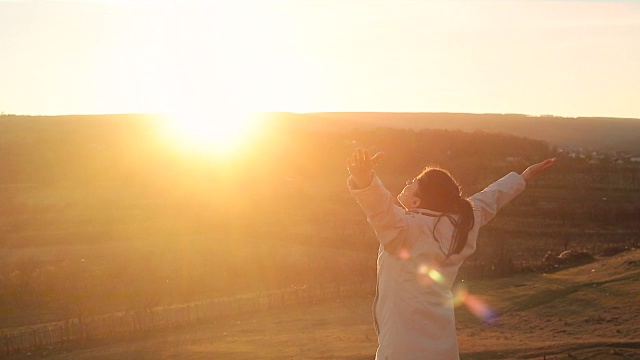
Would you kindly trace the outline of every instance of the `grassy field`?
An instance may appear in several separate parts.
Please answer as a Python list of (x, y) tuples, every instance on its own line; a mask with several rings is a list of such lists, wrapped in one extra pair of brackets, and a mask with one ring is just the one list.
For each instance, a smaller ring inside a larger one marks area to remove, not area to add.
[[(483, 323), (462, 305), (457, 308), (458, 336), (462, 360), (530, 359), (640, 359), (640, 250), (634, 250), (608, 258), (602, 258), (592, 263), (549, 274), (519, 276), (497, 280), (466, 283), (467, 291), (499, 314), (497, 322), (490, 324)], [(322, 303), (267, 312), (246, 314), (192, 327), (160, 331), (141, 337), (105, 344), (95, 343), (79, 348), (40, 349), (31, 353), (9, 357), (10, 360), (37, 359), (77, 359), (81, 360), (116, 359), (177, 359), (184, 360), (207, 359), (243, 360), (254, 359), (332, 359), (355, 360), (374, 359), (376, 340), (371, 317), (372, 297), (360, 297), (347, 300)]]

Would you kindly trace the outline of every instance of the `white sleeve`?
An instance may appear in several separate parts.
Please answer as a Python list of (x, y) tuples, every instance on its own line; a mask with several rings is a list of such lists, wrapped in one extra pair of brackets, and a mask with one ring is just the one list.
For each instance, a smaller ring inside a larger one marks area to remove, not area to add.
[(526, 183), (522, 176), (514, 172), (512, 172), (490, 185), (480, 192), (472, 196), (471, 200), (474, 206), (474, 209), (480, 212), (480, 222), (479, 226), (483, 226), (493, 219), (501, 208), (520, 194), (526, 188)]
[(403, 241), (407, 230), (407, 216), (405, 210), (395, 204), (393, 196), (383, 185), (380, 179), (374, 175), (371, 185), (366, 188), (358, 190), (354, 189), (353, 177), (348, 178), (348, 183), (350, 192), (362, 209), (366, 216), (368, 221), (374, 230), (379, 241), (383, 245), (389, 244), (394, 241)]

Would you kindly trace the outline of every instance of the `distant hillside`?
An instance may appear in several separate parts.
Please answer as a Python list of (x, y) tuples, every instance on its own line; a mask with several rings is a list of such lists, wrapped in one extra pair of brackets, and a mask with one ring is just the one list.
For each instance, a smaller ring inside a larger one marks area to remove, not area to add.
[(572, 118), (549, 116), (543, 116), (537, 117), (518, 114), (476, 114), (454, 113), (311, 113), (303, 116), (316, 121), (323, 126), (330, 126), (336, 129), (345, 129), (367, 127), (384, 127), (422, 129), (428, 128), (437, 129), (456, 129), (467, 131), (501, 132), (545, 141), (561, 148), (580, 148), (599, 150), (615, 150), (640, 152), (640, 119), (620, 118), (606, 118), (584, 117)]
[[(368, 113), (349, 112), (343, 113), (326, 112), (301, 114), (289, 113), (265, 113), (266, 118), (288, 129), (295, 128), (312, 128), (320, 130), (345, 131), (356, 129), (388, 128), (421, 129), (452, 129), (470, 132), (477, 131), (509, 134), (547, 142), (551, 145), (561, 148), (580, 148), (598, 150), (608, 150), (629, 151), (640, 155), (640, 119), (624, 118), (580, 117), (574, 118), (551, 116), (531, 116), (519, 114), (424, 113), (386, 113), (382, 112)], [(101, 136), (125, 129), (125, 133), (137, 132), (148, 125), (148, 121), (154, 119), (153, 115), (135, 114), (113, 114), (108, 115), (44, 116), (0, 116), (0, 124), (3, 131), (0, 134), (0, 143), (7, 142), (7, 138), (29, 127), (33, 130), (33, 134), (61, 129), (62, 120), (76, 120), (63, 125), (67, 131), (88, 131)], [(27, 141), (34, 136), (20, 135), (23, 141)], [(135, 122), (138, 128), (130, 129)]]
[[(480, 169), (485, 169), (510, 157), (532, 162), (553, 155), (547, 143), (522, 136), (485, 132), (481, 134), (455, 130), (428, 129), (416, 131), (375, 124), (368, 116), (353, 115), (350, 119), (332, 118), (328, 116), (312, 114), (271, 113), (264, 114), (265, 128), (246, 151), (244, 162), (255, 161), (253, 165), (279, 182), (282, 177), (320, 179), (324, 182), (335, 173), (342, 187), (344, 167), (340, 166), (358, 145), (388, 152), (386, 170), (397, 173), (411, 173), (431, 162), (466, 172), (481, 173)], [(0, 116), (0, 164), (6, 171), (0, 173), (0, 183), (131, 183), (185, 182), (187, 172), (197, 177), (219, 168), (222, 164), (210, 165), (214, 158), (194, 157), (177, 153), (160, 133), (159, 118), (152, 115), (122, 115), (49, 116)], [(263, 158), (279, 159), (277, 162), (263, 162)], [(376, 114), (381, 119), (385, 114)], [(176, 177), (170, 181), (171, 174)]]

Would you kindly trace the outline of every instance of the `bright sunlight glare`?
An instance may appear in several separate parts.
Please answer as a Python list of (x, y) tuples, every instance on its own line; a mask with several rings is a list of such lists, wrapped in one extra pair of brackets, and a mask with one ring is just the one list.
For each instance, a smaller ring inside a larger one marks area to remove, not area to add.
[(217, 155), (229, 155), (238, 151), (243, 147), (249, 144), (258, 132), (259, 122), (254, 114), (233, 111), (214, 113), (186, 113), (172, 114), (166, 117), (164, 123), (164, 131), (169, 140), (175, 144), (179, 149)]

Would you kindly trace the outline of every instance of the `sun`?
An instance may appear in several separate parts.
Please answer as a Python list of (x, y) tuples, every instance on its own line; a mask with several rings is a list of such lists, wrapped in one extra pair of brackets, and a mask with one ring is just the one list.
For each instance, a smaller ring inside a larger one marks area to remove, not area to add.
[(255, 114), (233, 111), (223, 111), (214, 113), (192, 112), (186, 112), (168, 115), (165, 119), (163, 127), (166, 135), (175, 145), (184, 150), (221, 155), (228, 155), (238, 151), (249, 144), (258, 131), (259, 122)]

